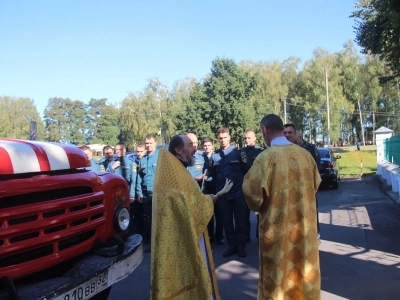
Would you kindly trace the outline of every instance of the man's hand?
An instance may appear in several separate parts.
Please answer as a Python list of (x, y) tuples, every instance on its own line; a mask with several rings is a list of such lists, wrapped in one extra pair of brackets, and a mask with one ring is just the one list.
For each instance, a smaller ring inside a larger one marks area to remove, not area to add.
[(208, 196), (212, 199), (213, 203), (214, 203), (218, 200), (218, 196), (217, 195), (209, 194)]
[(130, 203), (131, 203), (135, 202), (135, 198), (134, 197), (130, 197)]
[(143, 195), (139, 195), (138, 198), (139, 203), (143, 203)]
[(116, 168), (120, 167), (120, 161), (116, 161), (112, 166), (112, 169), (118, 169)]
[(197, 181), (202, 181), (207, 179), (207, 176), (203, 174), (202, 175), (195, 178)]

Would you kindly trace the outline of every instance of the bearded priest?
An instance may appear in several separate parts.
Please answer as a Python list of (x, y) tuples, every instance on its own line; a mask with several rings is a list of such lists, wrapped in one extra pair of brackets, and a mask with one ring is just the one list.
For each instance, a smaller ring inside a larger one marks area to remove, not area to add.
[(151, 255), (151, 300), (178, 299), (220, 299), (215, 272), (215, 269), (207, 232), (207, 225), (213, 214), (214, 203), (222, 193), (226, 192), (231, 186), (228, 182), (224, 189), (215, 195), (204, 195), (195, 179), (191, 176), (186, 167), (194, 164), (193, 156), (196, 150), (190, 138), (185, 135), (176, 135), (171, 139), (168, 151), (160, 150), (158, 159), (154, 185)]

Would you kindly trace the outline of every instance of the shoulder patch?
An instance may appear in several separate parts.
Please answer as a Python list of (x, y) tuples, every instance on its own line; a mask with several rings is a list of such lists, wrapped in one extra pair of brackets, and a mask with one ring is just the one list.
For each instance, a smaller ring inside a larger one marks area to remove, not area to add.
[(240, 154), (241, 158), (244, 163), (247, 163), (247, 156), (245, 152), (241, 152)]

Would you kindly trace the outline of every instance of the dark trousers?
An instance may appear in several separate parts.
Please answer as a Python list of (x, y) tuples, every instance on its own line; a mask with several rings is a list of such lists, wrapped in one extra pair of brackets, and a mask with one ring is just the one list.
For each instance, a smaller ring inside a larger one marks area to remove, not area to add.
[(319, 218), (318, 205), (318, 200), (316, 195), (316, 206), (317, 222), (317, 233), (320, 234)]
[(135, 202), (131, 203), (130, 207), (131, 211), (131, 221), (129, 230), (130, 234), (140, 234), (144, 238), (145, 229), (144, 228), (144, 216), (143, 203), (141, 203), (136, 200)]
[(152, 215), (152, 197), (148, 196), (144, 196), (143, 199), (143, 207), (145, 219), (144, 222), (144, 237), (145, 241), (150, 241), (151, 237), (151, 233)]
[(230, 199), (223, 197), (217, 199), (220, 203), (223, 216), (224, 228), (226, 238), (229, 248), (233, 249), (238, 248), (244, 249), (246, 245), (246, 240), (247, 236), (246, 229), (246, 220), (247, 212), (246, 210), (247, 204), (244, 196), (240, 196), (236, 198)]
[(250, 234), (251, 230), (250, 215), (251, 211), (247, 204), (246, 205), (246, 241), (250, 241), (251, 239), (251, 238)]
[(208, 232), (210, 239), (216, 240), (219, 241), (223, 239), (223, 216), (220, 205), (219, 201), (217, 200), (214, 204), (214, 213), (208, 224)]

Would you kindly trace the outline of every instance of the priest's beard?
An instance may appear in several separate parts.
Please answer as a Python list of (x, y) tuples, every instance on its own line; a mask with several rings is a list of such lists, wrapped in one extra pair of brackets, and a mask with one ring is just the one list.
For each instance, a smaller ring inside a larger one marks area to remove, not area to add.
[(188, 166), (193, 166), (195, 162), (195, 160), (193, 156), (188, 153), (184, 152), (181, 158), (184, 162), (186, 162)]

